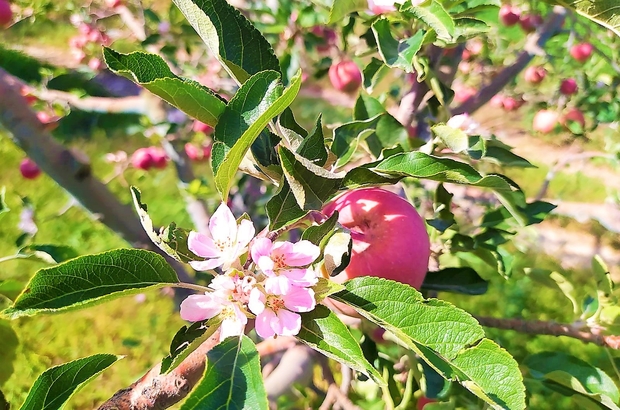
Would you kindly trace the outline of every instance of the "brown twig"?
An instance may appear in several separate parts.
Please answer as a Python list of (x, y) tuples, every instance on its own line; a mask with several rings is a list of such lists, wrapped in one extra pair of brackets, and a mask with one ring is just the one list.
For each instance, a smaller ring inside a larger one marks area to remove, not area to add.
[(516, 60), (512, 65), (505, 68), (487, 85), (481, 88), (479, 92), (465, 101), (459, 106), (452, 110), (453, 115), (466, 113), (471, 114), (489, 101), (522, 71), (536, 55), (542, 53), (542, 48), (547, 41), (560, 29), (567, 13), (566, 9), (559, 6), (555, 6), (550, 17), (540, 30), (529, 35), (524, 46), (524, 51), (520, 53)]
[(160, 374), (160, 363), (154, 367), (137, 381), (127, 388), (120, 390), (111, 398), (100, 406), (98, 410), (132, 410), (165, 409), (180, 401), (190, 392), (204, 374), (206, 353), (219, 343), (220, 332), (218, 331), (193, 352), (171, 372), (167, 374)]
[(620, 336), (612, 335), (605, 335), (598, 333), (597, 329), (584, 330), (569, 324), (563, 324), (545, 321), (528, 321), (521, 319), (511, 319), (487, 317), (475, 317), (482, 326), (516, 331), (522, 333), (540, 335), (565, 336), (573, 338), (600, 346), (607, 347), (614, 349), (620, 349)]

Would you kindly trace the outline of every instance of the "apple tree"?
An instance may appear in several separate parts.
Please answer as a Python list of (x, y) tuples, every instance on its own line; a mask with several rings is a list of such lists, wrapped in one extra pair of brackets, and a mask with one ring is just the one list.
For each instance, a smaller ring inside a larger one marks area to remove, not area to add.
[[(78, 33), (69, 40), (70, 68), (41, 64), (36, 72), (27, 71), (33, 59), (0, 44), (0, 121), (9, 136), (29, 156), (19, 165), (22, 177), (34, 180), (44, 171), (103, 223), (128, 241), (128, 248), (78, 256), (69, 246), (36, 243), (36, 228), (26, 202), (16, 254), (3, 259), (31, 258), (47, 262), (23, 288), (8, 280), (1, 282), (3, 343), (8, 351), (17, 344), (9, 321), (77, 310), (151, 289), (175, 288), (180, 312), (162, 312), (188, 321), (173, 336), (168, 354), (134, 384), (120, 388), (100, 409), (163, 409), (182, 401), (180, 409), (225, 408), (264, 409), (290, 405), (278, 398), (304, 375), (321, 372), (323, 383), (293, 405), (326, 408), (452, 409), (463, 408), (525, 409), (553, 392), (581, 408), (619, 408), (618, 381), (597, 366), (563, 351), (535, 351), (518, 363), (509, 347), (488, 336), (484, 327), (575, 338), (604, 348), (619, 349), (617, 298), (609, 270), (600, 256), (592, 260), (595, 291), (578, 299), (570, 280), (555, 272), (518, 264), (514, 235), (542, 222), (556, 206), (522, 189), (504, 170), (533, 166), (495, 135), (484, 132), (471, 115), (486, 104), (511, 113), (524, 105), (536, 108), (532, 129), (541, 135), (561, 131), (569, 138), (583, 138), (619, 118), (617, 93), (620, 74), (616, 60), (620, 10), (604, 0), (502, 3), (498, 0), (408, 0), (403, 2), (354, 0), (275, 1), (173, 0), (173, 4), (142, 6), (116, 1), (79, 7), (39, 1), (33, 6), (0, 0), (0, 24), (13, 31), (45, 11), (68, 12)], [(158, 192), (130, 186), (131, 204), (123, 203), (94, 173), (89, 161), (56, 138), (71, 112), (141, 115), (136, 127), (149, 136), (149, 147), (107, 155), (119, 180), (129, 167), (144, 173), (173, 165), (193, 228), (155, 219), (146, 205), (157, 201)], [(567, 296), (574, 306), (574, 323), (476, 316), (441, 297), (450, 293), (482, 298), (492, 293), (490, 275), (517, 287), (515, 271), (526, 271)], [(61, 409), (76, 391), (122, 358), (113, 354), (95, 354), (49, 368), (35, 380), (21, 409)], [(100, 90), (90, 80), (103, 71), (111, 78)], [(2, 193), (0, 213), (8, 211)], [(617, 144), (607, 150), (617, 156)], [(562, 63), (576, 70), (561, 71)], [(549, 94), (534, 92), (544, 86)]]

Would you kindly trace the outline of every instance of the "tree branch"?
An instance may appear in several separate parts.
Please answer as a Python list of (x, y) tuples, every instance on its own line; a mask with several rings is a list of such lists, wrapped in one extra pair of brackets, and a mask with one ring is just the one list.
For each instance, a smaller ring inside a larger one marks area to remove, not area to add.
[(562, 324), (544, 321), (528, 321), (521, 319), (510, 319), (486, 317), (479, 317), (475, 317), (482, 326), (516, 331), (522, 333), (538, 335), (565, 336), (573, 338), (600, 346), (607, 347), (614, 349), (620, 349), (620, 336), (612, 335), (604, 335), (597, 332), (597, 329), (591, 329), (587, 331), (569, 324)]
[(454, 115), (466, 113), (471, 114), (488, 102), (523, 70), (536, 55), (540, 54), (545, 43), (560, 29), (562, 24), (565, 19), (567, 12), (563, 7), (555, 6), (550, 17), (540, 30), (529, 35), (524, 46), (524, 51), (519, 54), (514, 64), (505, 68), (487, 85), (481, 88), (479, 92), (451, 111)]
[(218, 330), (183, 361), (174, 370), (167, 374), (160, 374), (161, 362), (154, 367), (141, 378), (127, 388), (120, 390), (111, 398), (100, 406), (98, 410), (134, 410), (165, 409), (185, 398), (202, 377), (205, 369), (206, 354), (219, 343), (220, 331)]

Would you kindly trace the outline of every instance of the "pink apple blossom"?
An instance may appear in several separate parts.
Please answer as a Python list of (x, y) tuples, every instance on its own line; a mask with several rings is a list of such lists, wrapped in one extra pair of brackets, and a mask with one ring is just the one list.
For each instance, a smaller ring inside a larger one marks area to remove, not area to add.
[(476, 133), (480, 125), (474, 120), (466, 113), (462, 114), (451, 117), (445, 124), (453, 128), (460, 129), (466, 133), (472, 135)]
[(182, 302), (180, 308), (180, 314), (183, 319), (194, 322), (212, 318), (218, 315), (222, 310), (226, 302), (217, 292), (208, 292), (201, 295), (191, 295)]
[(291, 286), (286, 293), (281, 292), (280, 288), (271, 286), (267, 281), (265, 284), (265, 293), (256, 286), (251, 292), (248, 307), (256, 316), (255, 327), (257, 334), (263, 338), (267, 338), (274, 335), (289, 336), (293, 336), (298, 334), (301, 328), (301, 316), (296, 312), (308, 312), (314, 309), (316, 305), (314, 297), (314, 292), (312, 289), (295, 286)]
[(317, 281), (317, 274), (311, 269), (305, 267), (313, 262), (320, 255), (320, 248), (306, 240), (295, 243), (287, 242), (273, 242), (267, 238), (256, 238), (251, 245), (251, 255), (253, 260), (265, 275), (268, 276), (267, 280), (271, 286), (278, 286), (282, 294), (286, 293), (291, 285), (304, 286), (313, 286)]
[(396, 9), (395, 4), (396, 2), (393, 0), (368, 0), (368, 6), (372, 13), (377, 14), (381, 14), (397, 10)]
[(234, 265), (238, 265), (239, 258), (246, 250), (255, 233), (255, 229), (252, 222), (244, 219), (238, 224), (228, 206), (223, 202), (213, 215), (209, 223), (209, 228), (212, 238), (205, 234), (194, 232), (190, 232), (188, 239), (188, 246), (191, 251), (197, 255), (207, 259), (202, 261), (189, 261), (190, 265), (195, 269), (199, 271), (204, 271), (220, 267), (224, 270), (227, 270)]

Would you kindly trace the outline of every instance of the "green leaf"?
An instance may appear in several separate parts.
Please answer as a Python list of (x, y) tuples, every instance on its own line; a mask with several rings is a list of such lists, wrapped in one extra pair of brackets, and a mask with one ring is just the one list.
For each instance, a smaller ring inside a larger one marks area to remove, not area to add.
[(232, 77), (242, 84), (251, 76), (267, 69), (281, 73), (279, 62), (271, 46), (258, 30), (236, 9), (225, 0), (173, 0), (174, 4), (179, 8), (189, 22), (222, 65)]
[(130, 187), (135, 208), (139, 216), (142, 225), (149, 237), (159, 248), (178, 261), (186, 263), (195, 260), (199, 260), (199, 257), (189, 250), (188, 245), (188, 240), (189, 230), (177, 227), (173, 222), (168, 226), (160, 229), (159, 233), (154, 230), (153, 223), (148, 213), (147, 205), (141, 202), (141, 193), (139, 189), (134, 186)]
[(228, 338), (216, 346), (207, 353), (207, 362), (205, 375), (187, 398), (180, 410), (209, 409), (246, 409), (267, 410), (269, 407), (261, 373), (260, 359), (254, 343), (246, 336)]
[(408, 73), (414, 72), (412, 62), (413, 58), (421, 48), (425, 32), (422, 30), (417, 31), (415, 35), (403, 41), (399, 41), (393, 38), (391, 33), (389, 20), (382, 18), (375, 21), (372, 25), (372, 30), (376, 39), (379, 52), (383, 60), (388, 67), (401, 69)]
[(404, 177), (400, 176), (393, 176), (379, 173), (362, 166), (353, 169), (347, 172), (342, 182), (342, 188), (347, 189), (352, 189), (369, 186), (386, 185), (390, 185), (394, 184)]
[(620, 12), (618, 9), (617, 1), (613, 0), (549, 0), (550, 3), (557, 4), (574, 10), (579, 14), (591, 20), (612, 31), (617, 35), (620, 36)]
[(0, 338), (2, 347), (0, 350), (0, 369), (0, 385), (2, 385), (12, 376), (14, 368), (13, 362), (16, 358), (16, 351), (19, 344), (19, 340), (17, 335), (8, 321), (2, 320), (0, 318)]
[(331, 24), (339, 22), (345, 17), (349, 14), (354, 12), (368, 9), (368, 4), (366, 0), (334, 0), (332, 7), (330, 11), (329, 19), (328, 24)]
[(320, 210), (323, 206), (324, 202), (332, 196), (339, 188), (344, 174), (336, 174), (326, 170), (307, 159), (292, 152), (283, 146), (280, 146), (278, 150), (280, 157), (283, 170), (292, 192), (300, 208), (304, 210)]
[(428, 272), (422, 285), (422, 290), (444, 291), (448, 292), (472, 295), (480, 295), (486, 293), (488, 289), (488, 282), (481, 278), (476, 271), (468, 267), (458, 267), (454, 268), (447, 268), (433, 272)]
[(474, 168), (467, 164), (446, 158), (435, 157), (419, 152), (410, 152), (394, 155), (380, 162), (373, 170), (389, 174), (429, 179), (444, 182), (463, 184), (492, 189), (502, 204), (509, 210), (511, 214), (521, 225), (525, 225), (527, 221), (526, 217), (522, 214), (521, 208), (525, 207), (524, 193), (505, 177), (495, 174), (484, 176), (480, 175)]
[(355, 121), (344, 124), (334, 129), (333, 138), (333, 142), (330, 148), (333, 153), (339, 158), (336, 164), (336, 168), (343, 166), (350, 161), (357, 148), (358, 144), (365, 139), (368, 135), (372, 134), (382, 114), (366, 120)]
[(346, 365), (353, 369), (362, 373), (371, 378), (377, 383), (385, 386), (385, 382), (378, 372), (364, 357), (363, 353), (359, 344), (353, 337), (346, 326), (342, 322), (333, 312), (323, 305), (317, 305), (313, 311), (305, 313), (301, 313), (302, 321), (301, 329), (297, 337), (299, 340), (328, 357)]
[(297, 221), (306, 215), (306, 211), (302, 210), (299, 206), (285, 178), (283, 176), (281, 183), (280, 188), (276, 194), (270, 199), (266, 206), (266, 210), (269, 221), (269, 230), (276, 230)]
[(450, 15), (437, 0), (423, 2), (421, 6), (413, 6), (402, 10), (405, 14), (409, 14), (414, 17), (422, 21), (434, 30), (437, 34), (438, 38), (449, 41), (455, 36), (455, 23)]
[(323, 262), (322, 267), (325, 273), (330, 276), (335, 276), (344, 270), (350, 262), (352, 251), (353, 241), (349, 232), (337, 231), (328, 239), (323, 251)]
[(18, 252), (19, 257), (38, 260), (47, 263), (52, 264), (59, 263), (78, 257), (79, 255), (76, 250), (71, 247), (62, 245), (28, 245), (21, 248)]
[(95, 355), (83, 358), (54, 367), (47, 370), (37, 378), (20, 410), (47, 410), (62, 409), (64, 405), (77, 390), (120, 359), (121, 357), (109, 354), (97, 354)]
[(620, 392), (612, 379), (602, 370), (575, 357), (559, 352), (541, 352), (526, 358), (523, 364), (527, 367), (530, 375), (536, 379), (555, 383), (583, 395), (602, 404), (611, 409), (618, 409), (617, 403), (620, 399)]
[(525, 391), (518, 365), (510, 355), (493, 342), (484, 338), (484, 331), (472, 316), (447, 302), (434, 299), (424, 300), (419, 292), (410, 286), (396, 282), (374, 277), (361, 277), (345, 282), (346, 291), (332, 295), (333, 299), (347, 304), (352, 307), (361, 315), (389, 331), (408, 347), (420, 355), (432, 367), (447, 379), (456, 380), (469, 390), (498, 409), (525, 409)]
[(1, 390), (0, 392), (0, 410), (10, 410), (10, 404), (6, 399)]
[(122, 54), (104, 47), (104, 57), (107, 65), (113, 72), (127, 75), (134, 81), (159, 97), (193, 117), (212, 126), (216, 125), (226, 105), (224, 101), (211, 90), (195, 81), (174, 75), (165, 61), (157, 55), (139, 51), (128, 54)]
[(344, 286), (335, 282), (331, 280), (326, 279), (319, 276), (317, 284), (312, 287), (315, 296), (315, 300), (317, 304), (322, 302), (325, 298), (333, 294), (344, 290)]
[(0, 294), (8, 298), (9, 299), (13, 300), (20, 294), (24, 287), (24, 283), (11, 279), (9, 279), (4, 281), (0, 281)]
[(2, 214), (10, 211), (10, 209), (7, 205), (5, 201), (6, 188), (4, 185), (1, 190), (0, 188), (0, 215)]
[(318, 246), (325, 237), (333, 233), (334, 229), (336, 226), (339, 214), (338, 211), (334, 211), (330, 218), (326, 220), (326, 221), (319, 225), (313, 226), (308, 227), (303, 233), (301, 237), (302, 240), (307, 240)]
[(469, 146), (469, 138), (467, 134), (460, 129), (455, 128), (448, 126), (444, 124), (438, 124), (431, 127), (432, 133), (437, 137), (453, 152), (458, 153), (466, 150)]
[(184, 326), (176, 333), (171, 342), (169, 350), (169, 355), (162, 359), (161, 364), (161, 373), (168, 373), (173, 370), (186, 358), (200, 346), (205, 341), (213, 335), (219, 328), (219, 318), (217, 321), (213, 320), (196, 322), (188, 326)]
[(599, 255), (595, 255), (592, 259), (592, 270), (597, 286), (597, 290), (598, 308), (595, 314), (591, 320), (596, 322), (600, 317), (605, 308), (617, 305), (617, 297), (613, 295), (613, 290), (614, 284), (609, 269), (603, 260)]
[(302, 142), (295, 152), (318, 166), (322, 166), (327, 162), (328, 154), (325, 144), (321, 121), (321, 115), (318, 116), (314, 129), (310, 133)]
[(3, 311), (1, 315), (12, 319), (44, 313), (54, 313), (82, 308), (123, 296), (142, 292), (148, 288), (160, 288), (178, 283), (177, 275), (162, 256), (150, 251), (135, 249), (118, 249), (102, 253), (79, 257), (55, 266), (39, 270), (34, 276), (12, 306)]
[(536, 268), (525, 268), (524, 271), (527, 275), (535, 281), (553, 289), (558, 289), (569, 299), (573, 306), (573, 314), (578, 315), (581, 309), (576, 290), (572, 283), (564, 276), (558, 272)]
[(268, 124), (270, 120), (280, 114), (293, 102), (301, 86), (301, 71), (292, 79), (290, 86), (284, 90), (280, 80), (280, 74), (274, 71), (265, 71), (254, 75), (244, 83), (226, 107), (215, 129), (211, 163), (213, 167), (215, 184), (223, 199), (227, 198), (234, 177), (244, 157), (254, 141)]
[(463, 42), (469, 39), (477, 37), (483, 34), (488, 32), (491, 28), (485, 21), (474, 18), (468, 17), (463, 17), (454, 19), (455, 27), (455, 32), (454, 39), (458, 42)]

